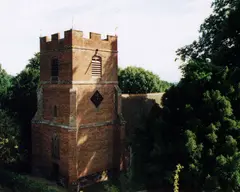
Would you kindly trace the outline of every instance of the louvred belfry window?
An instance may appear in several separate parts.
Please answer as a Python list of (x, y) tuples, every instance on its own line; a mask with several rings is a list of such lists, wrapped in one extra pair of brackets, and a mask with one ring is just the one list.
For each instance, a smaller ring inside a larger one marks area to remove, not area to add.
[(101, 78), (102, 72), (102, 61), (100, 56), (94, 55), (92, 58), (92, 63), (91, 61), (92, 67), (92, 77), (95, 78)]

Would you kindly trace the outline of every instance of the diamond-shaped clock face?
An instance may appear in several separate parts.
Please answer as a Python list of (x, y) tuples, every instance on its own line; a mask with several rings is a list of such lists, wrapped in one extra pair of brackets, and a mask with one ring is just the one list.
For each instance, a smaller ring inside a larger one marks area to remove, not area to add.
[(100, 94), (98, 90), (93, 94), (93, 97), (92, 95), (91, 100), (95, 106), (97, 108), (101, 103), (103, 99), (102, 95)]

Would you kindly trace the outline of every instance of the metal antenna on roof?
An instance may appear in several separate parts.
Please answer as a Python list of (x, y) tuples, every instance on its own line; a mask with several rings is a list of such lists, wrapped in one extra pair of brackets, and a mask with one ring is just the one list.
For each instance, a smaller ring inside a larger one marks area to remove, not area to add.
[[(117, 19), (118, 21), (120, 9), (118, 8), (116, 8), (115, 12), (117, 17)], [(115, 36), (119, 36), (117, 34), (118, 32), (117, 31), (119, 27), (118, 28), (118, 24), (120, 23), (116, 22), (119, 23), (116, 25), (115, 32)]]
[(115, 36), (117, 36), (117, 31), (118, 27), (116, 27), (115, 30)]
[(72, 16), (72, 28), (73, 30), (74, 20), (74, 16)]

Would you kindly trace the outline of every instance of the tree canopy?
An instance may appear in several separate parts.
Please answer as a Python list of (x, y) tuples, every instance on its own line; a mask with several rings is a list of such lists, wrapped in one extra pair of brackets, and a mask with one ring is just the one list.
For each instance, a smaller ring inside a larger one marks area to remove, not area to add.
[(11, 163), (17, 160), (18, 156), (19, 133), (19, 127), (16, 122), (16, 121), (13, 116), (12, 116), (5, 111), (0, 109), (0, 120), (1, 118), (0, 125), (0, 162), (3, 163)]
[(31, 121), (37, 109), (37, 93), (36, 93), (39, 82), (40, 70), (39, 55), (37, 52), (29, 61), (25, 69), (11, 79), (11, 85), (8, 89), (7, 96), (4, 109), (15, 115), (16, 120), (19, 126), (20, 144), (19, 150), (22, 153), (28, 152), (29, 154), (28, 158), (30, 158), (31, 150)]
[(211, 63), (220, 66), (228, 66), (235, 67), (239, 65), (240, 58), (239, 54), (240, 44), (240, 25), (238, 21), (240, 14), (240, 0), (216, 0), (212, 2), (213, 12), (205, 21), (200, 27), (200, 32), (199, 39), (195, 41), (191, 44), (179, 49), (176, 53), (185, 61), (189, 59), (200, 60), (205, 61), (210, 59)]
[(1, 63), (0, 66), (0, 108), (3, 108), (5, 104), (6, 100), (8, 96), (8, 90), (11, 85), (11, 76), (3, 69)]
[(119, 86), (123, 93), (135, 94), (136, 93), (146, 93), (163, 92), (171, 86), (172, 84), (162, 80), (160, 80), (159, 76), (149, 71), (139, 67), (128, 67), (124, 69), (119, 68), (118, 76)]
[[(184, 167), (180, 179), (183, 186), (191, 188), (193, 190), (204, 190), (213, 191), (217, 189), (224, 191), (236, 191), (240, 190), (240, 111), (240, 97), (239, 93), (240, 85), (239, 71), (240, 47), (240, 25), (238, 21), (240, 14), (240, 0), (215, 0), (212, 5), (213, 7), (213, 12), (200, 27), (200, 38), (191, 44), (179, 49), (177, 53), (184, 63), (181, 67), (183, 77), (179, 84), (170, 88), (165, 94), (163, 98), (163, 108), (159, 133), (154, 140), (155, 144), (152, 150), (153, 158), (151, 166), (155, 168), (161, 176), (170, 180), (169, 173), (173, 173), (175, 166), (180, 162)], [(152, 163), (158, 159), (158, 163)], [(160, 166), (160, 162), (165, 166)]]

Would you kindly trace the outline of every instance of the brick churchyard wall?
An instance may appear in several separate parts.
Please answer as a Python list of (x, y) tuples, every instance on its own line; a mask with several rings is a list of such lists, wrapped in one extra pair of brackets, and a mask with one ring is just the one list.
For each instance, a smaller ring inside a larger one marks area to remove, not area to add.
[(109, 36), (105, 39), (101, 39), (101, 34), (90, 33), (90, 39), (83, 38), (82, 31), (70, 30), (65, 32), (62, 40), (58, 34), (53, 34), (51, 38), (45, 37), (40, 37), (40, 86), (38, 92), (38, 110), (32, 121), (32, 150), (33, 162), (32, 164), (33, 172), (48, 176), (65, 177), (65, 183), (69, 185), (73, 182), (78, 183), (78, 180), (87, 176), (100, 172), (113, 169), (119, 170), (124, 163), (124, 149), (125, 123), (122, 116), (121, 109), (121, 93), (118, 87), (117, 72), (117, 36)]
[(164, 93), (149, 93), (147, 94), (122, 94), (122, 112), (124, 119), (126, 122), (125, 128), (128, 135), (132, 134), (135, 128), (144, 126), (145, 124), (150, 111), (155, 104), (159, 105), (159, 107), (161, 107), (162, 101), (162, 97)]

